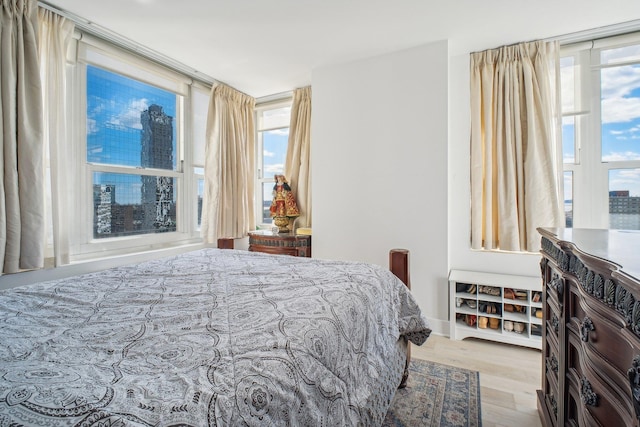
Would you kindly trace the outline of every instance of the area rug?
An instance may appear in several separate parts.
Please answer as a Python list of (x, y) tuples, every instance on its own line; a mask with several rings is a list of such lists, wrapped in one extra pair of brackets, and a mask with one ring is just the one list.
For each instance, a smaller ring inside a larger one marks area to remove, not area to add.
[(479, 372), (436, 363), (413, 359), (410, 365), (410, 373), (406, 388), (398, 390), (382, 427), (411, 427), (415, 426), (452, 427), (456, 426), (481, 427), (482, 423), (481, 418)]

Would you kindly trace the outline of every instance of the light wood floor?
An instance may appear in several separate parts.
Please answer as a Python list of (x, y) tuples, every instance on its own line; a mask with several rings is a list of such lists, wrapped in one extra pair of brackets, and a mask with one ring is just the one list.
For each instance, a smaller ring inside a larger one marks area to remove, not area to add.
[(420, 348), (412, 344), (412, 357), (464, 368), (480, 372), (482, 427), (540, 427), (541, 423), (537, 412), (536, 399), (536, 390), (541, 388), (541, 354), (539, 350), (469, 338), (457, 342), (445, 337), (433, 335)]

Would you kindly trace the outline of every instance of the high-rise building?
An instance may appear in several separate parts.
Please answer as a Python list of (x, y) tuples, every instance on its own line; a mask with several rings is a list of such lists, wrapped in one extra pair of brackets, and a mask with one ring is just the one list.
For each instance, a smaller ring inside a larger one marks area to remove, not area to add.
[(94, 216), (95, 224), (94, 229), (95, 237), (99, 237), (113, 233), (112, 232), (112, 213), (111, 209), (115, 202), (115, 197), (116, 193), (114, 185), (96, 184), (93, 189), (94, 206), (96, 210)]
[[(166, 115), (161, 106), (153, 104), (141, 113), (141, 123), (142, 127), (141, 167), (146, 168), (173, 170), (174, 166), (173, 133), (173, 117)], [(144, 215), (142, 230), (175, 231), (176, 227), (175, 209), (173, 197), (174, 178), (165, 177), (146, 176), (142, 175), (141, 199)]]

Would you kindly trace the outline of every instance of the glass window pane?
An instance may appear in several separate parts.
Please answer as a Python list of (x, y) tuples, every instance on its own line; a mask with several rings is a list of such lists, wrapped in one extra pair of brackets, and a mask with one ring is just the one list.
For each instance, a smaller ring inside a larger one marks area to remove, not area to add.
[(288, 127), (290, 126), (290, 122), (291, 106), (265, 110), (258, 114), (258, 120), (257, 129), (260, 130), (277, 128)]
[(612, 64), (624, 62), (635, 61), (640, 61), (640, 45), (633, 45), (631, 46), (626, 46), (617, 48), (602, 50), (600, 54), (602, 64)]
[(609, 171), (609, 228), (616, 229), (623, 229), (636, 230), (640, 229), (640, 169), (613, 169)]
[(573, 171), (564, 171), (564, 201), (565, 223), (566, 228), (572, 228), (573, 224)]
[(176, 152), (176, 129), (175, 122), (177, 99), (175, 94), (94, 66), (87, 66), (87, 161), (93, 163), (175, 170), (177, 165)]
[(197, 196), (197, 228), (199, 231), (201, 227), (202, 211), (203, 202), (204, 188), (204, 179), (198, 179), (197, 182), (198, 193)]
[(575, 111), (575, 69), (574, 64), (575, 60), (573, 56), (569, 56), (560, 58), (561, 86), (561, 92), (562, 112), (571, 112)]
[(284, 165), (288, 142), (289, 128), (276, 130), (263, 132), (263, 177), (266, 179), (272, 178), (277, 174), (284, 174)]
[(562, 118), (562, 136), (563, 158), (564, 163), (576, 163), (575, 154), (575, 116), (568, 116)]
[(205, 92), (194, 88), (192, 92), (192, 109), (191, 109), (193, 116), (193, 163), (196, 165), (204, 166), (205, 162), (206, 126), (209, 102), (209, 95)]
[(93, 179), (94, 218), (93, 224), (94, 238), (105, 238), (150, 233), (176, 231), (176, 190), (175, 179), (170, 177), (94, 172)]
[(262, 223), (267, 224), (272, 224), (272, 219), (270, 215), (270, 205), (271, 205), (273, 189), (275, 182), (265, 182), (262, 186)]
[(601, 115), (602, 161), (606, 162), (630, 160), (640, 160), (640, 64), (618, 67), (613, 67), (601, 70)]

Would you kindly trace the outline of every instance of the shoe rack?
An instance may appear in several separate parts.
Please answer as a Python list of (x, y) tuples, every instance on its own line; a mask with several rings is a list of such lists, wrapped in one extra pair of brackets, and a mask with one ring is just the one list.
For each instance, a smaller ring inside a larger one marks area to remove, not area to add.
[(479, 338), (540, 349), (542, 348), (542, 280), (538, 277), (520, 276), (458, 270), (451, 270), (449, 277), (449, 304), (450, 339), (459, 340), (470, 337)]

